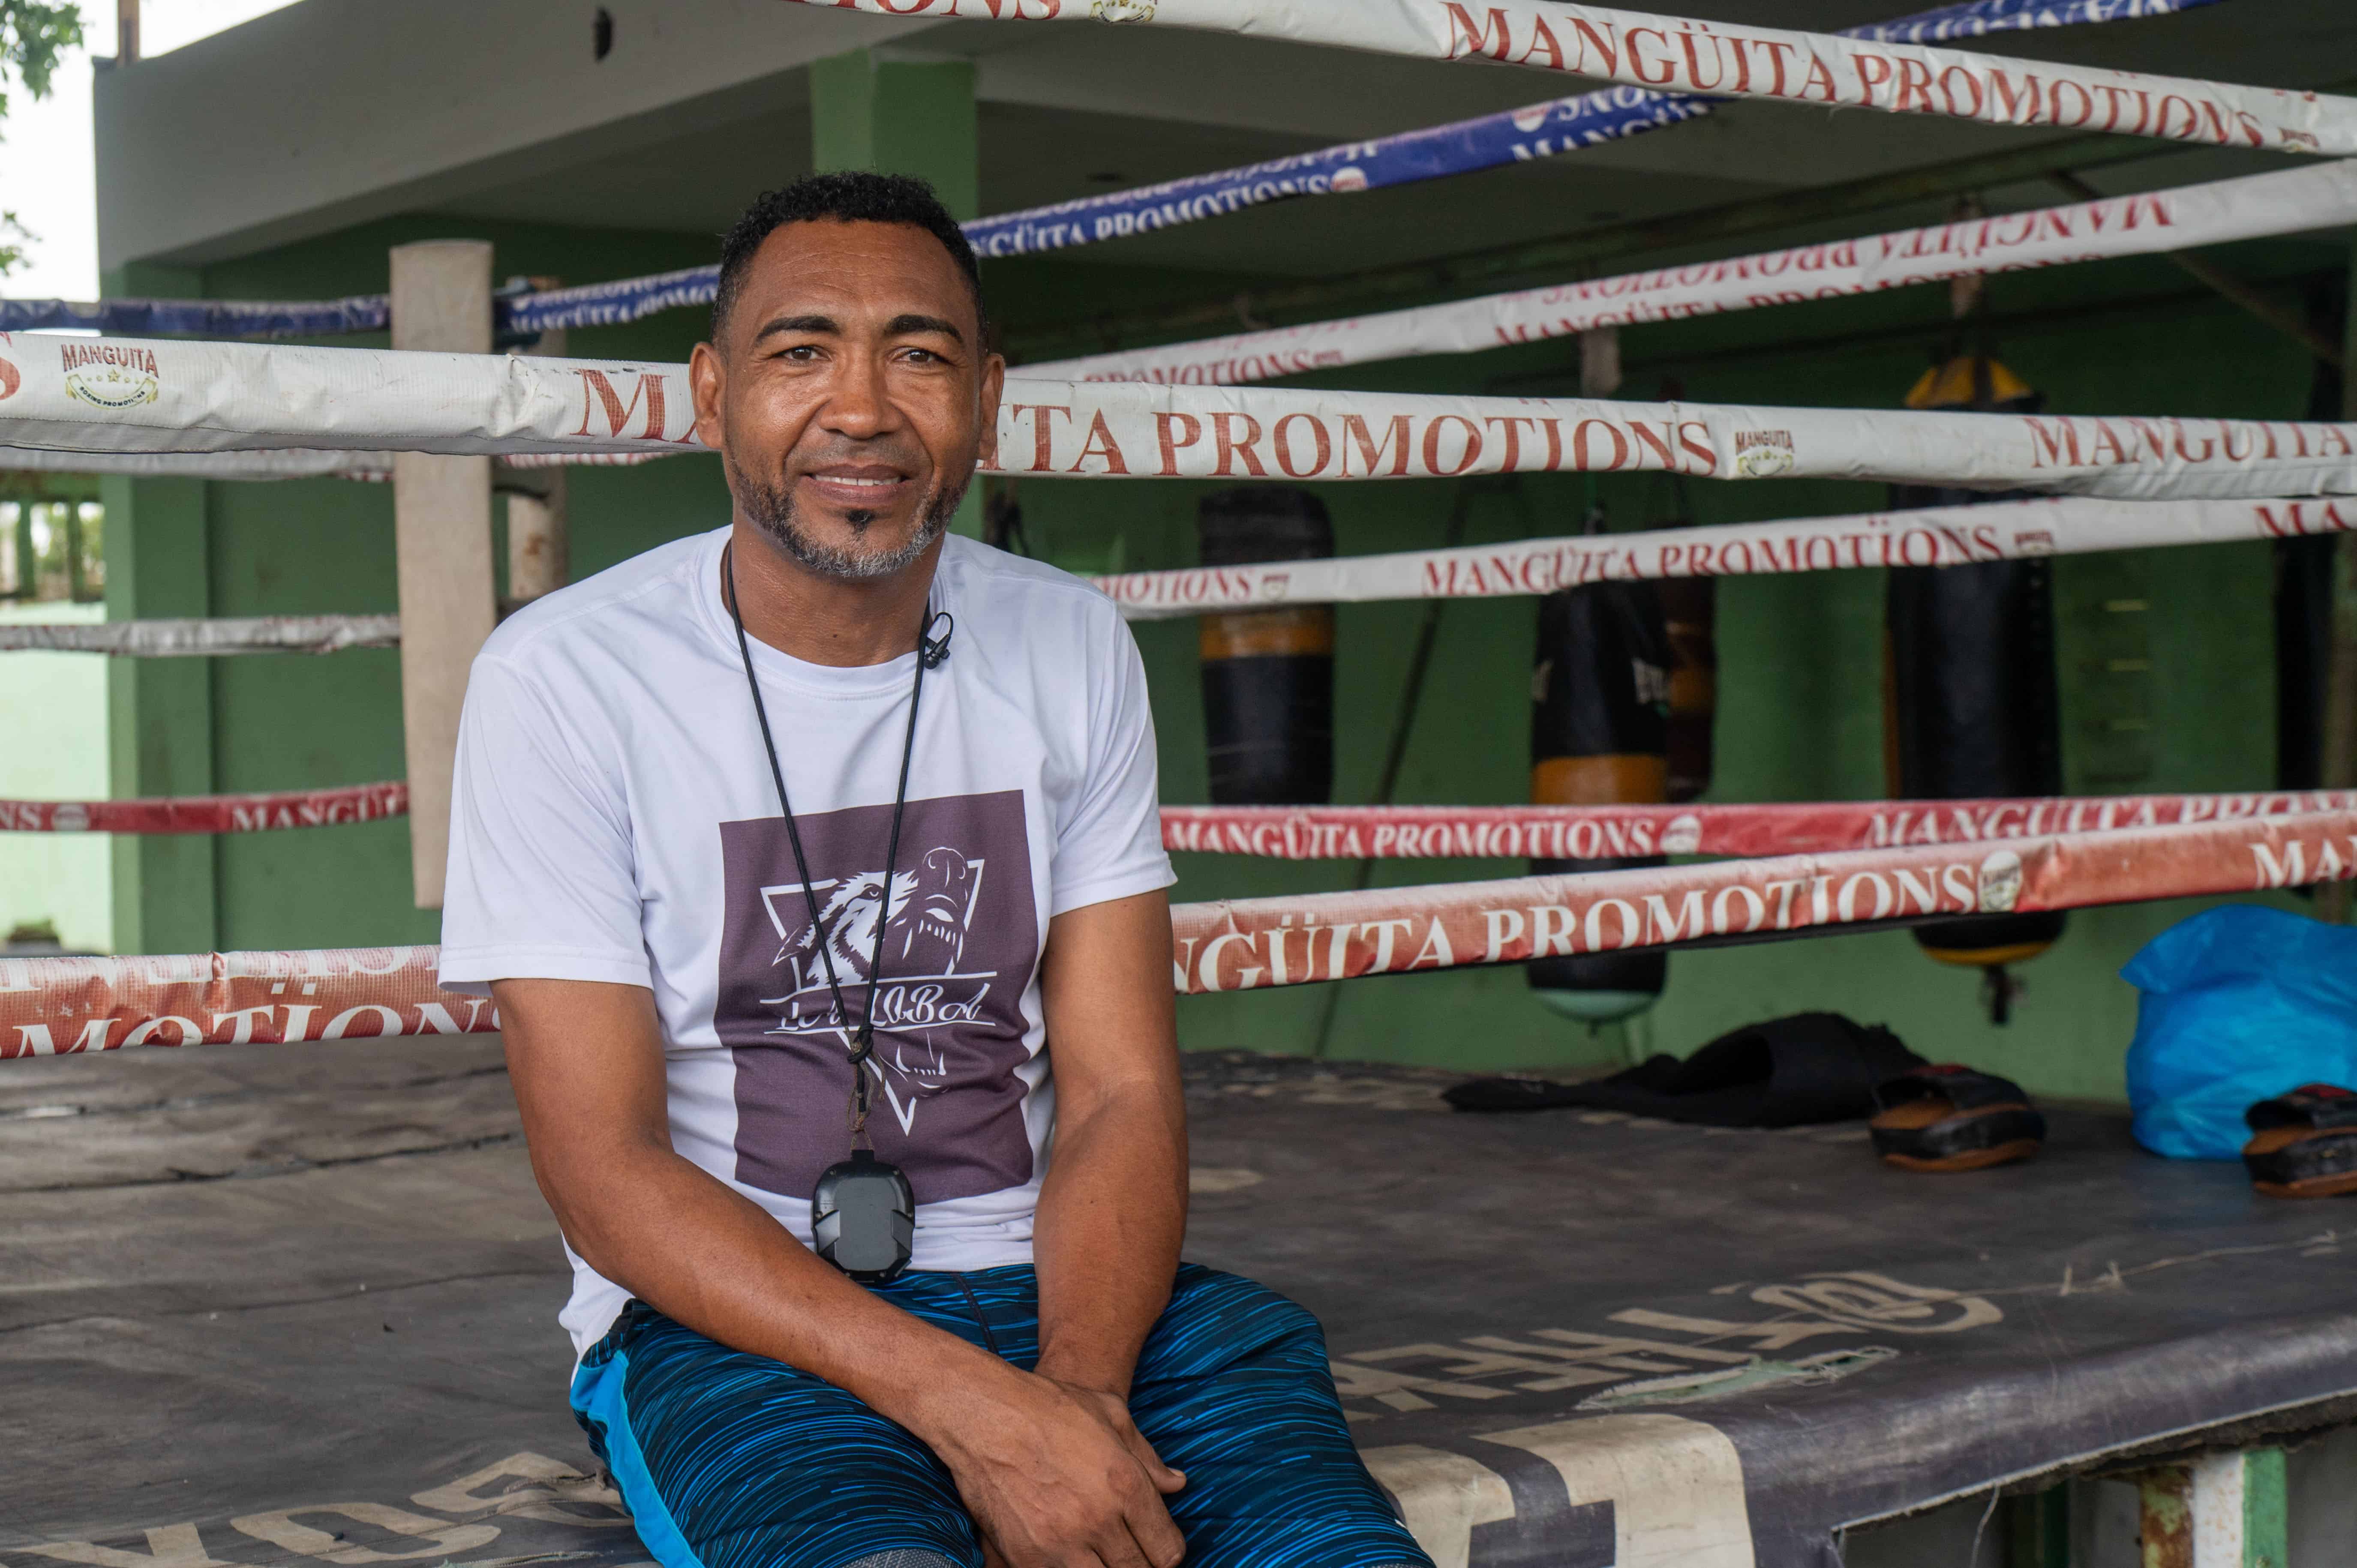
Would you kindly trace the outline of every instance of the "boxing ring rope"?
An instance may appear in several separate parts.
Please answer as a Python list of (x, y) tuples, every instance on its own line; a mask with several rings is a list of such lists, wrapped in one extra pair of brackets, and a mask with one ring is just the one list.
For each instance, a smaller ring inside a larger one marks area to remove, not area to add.
[[(985, 257), (1037, 253), (1155, 231), (1288, 199), (1350, 193), (1443, 177), (1543, 158), (1684, 123), (1709, 113), (1714, 99), (1622, 86), (1277, 159), (974, 220), (962, 226), (971, 244)], [(2071, 27), (2165, 14), (2216, 0), (1972, 0), (1966, 4), (1842, 31), (1843, 38), (1923, 43), (2007, 30)], [(651, 277), (579, 285), (521, 296), (509, 304), (503, 323), (518, 332), (633, 321), (663, 309), (708, 303), (717, 285), (717, 267), (709, 265)]]
[(1594, 582), (1778, 575), (1867, 567), (1934, 566), (2141, 548), (2357, 532), (2357, 508), (2333, 500), (2147, 501), (2066, 498), (1908, 510), (1836, 517), (1548, 538), (1449, 549), (1119, 574), (1092, 579), (1135, 620), (1289, 605), (1538, 596)]
[[(1225, 384), (1417, 354), (1458, 352), (1551, 338), (1603, 325), (1682, 317), (1856, 294), (1966, 275), (2140, 254), (2286, 232), (2357, 219), (2357, 172), (2339, 164), (1907, 231), (1465, 301), (1027, 367), (1023, 380), (1137, 380)], [(387, 449), (339, 449), (311, 433), (288, 437), (290, 450), (248, 440), (188, 443), (171, 450), (121, 439), (46, 441), (23, 433), (0, 452), (0, 465), (20, 468), (251, 480), (316, 477), (383, 481), (392, 472)], [(127, 412), (156, 396), (158, 343), (75, 344), (0, 338), (0, 347), (34, 361), (54, 345), (68, 392), (89, 406)], [(646, 367), (596, 365), (601, 384), (583, 379), (584, 416), (573, 435), (591, 435), (590, 391), (599, 391), (610, 435), (637, 413)], [(561, 447), (503, 452), (507, 467), (641, 463), (694, 439), (685, 432), (641, 449)], [(309, 376), (288, 371), (286, 391), (339, 395), (319, 383), (339, 371), (333, 360), (313, 361)], [(686, 405), (683, 382), (649, 404), (650, 431)], [(0, 353), (0, 388), (11, 393), (26, 371)], [(361, 360), (344, 360), (340, 373), (398, 381)], [(280, 349), (253, 351), (352, 356), (371, 350)], [(210, 373), (253, 376), (253, 360)], [(136, 363), (106, 364), (108, 353), (136, 358)]]
[[(1451, 549), (1100, 575), (1090, 580), (1134, 619), (1160, 619), (1215, 611), (1305, 604), (1475, 598), (1539, 595), (1598, 581), (1742, 576), (1867, 567), (1932, 566), (2136, 548), (2316, 536), (2357, 532), (2357, 509), (2331, 500), (2132, 501), (2061, 498), (1751, 523), (1547, 538)], [(397, 615), (0, 626), (0, 650), (81, 651), (146, 657), (300, 650), (315, 652), (398, 644)]]
[[(999, 429), (1000, 471), (1141, 477), (1319, 478), (1449, 477), (1469, 472), (1661, 471), (1729, 478), (1813, 476), (2192, 498), (2357, 489), (2357, 425), (1633, 404), (1120, 383), (1011, 381)], [(151, 455), (191, 446), (280, 451), (306, 441), (375, 441), (389, 448), (626, 457), (694, 448), (680, 366), (205, 343), (61, 340), (54, 362), (9, 342), (0, 435)], [(1581, 581), (1967, 561), (2193, 539), (2262, 538), (2349, 531), (2349, 515), (2330, 502), (2188, 499), (2158, 502), (2050, 501), (1564, 540), (1206, 571), (1123, 575), (1100, 584), (1138, 616), (1353, 598), (1542, 593)], [(160, 801), (9, 803), (12, 826), (47, 830), (233, 832), (366, 820), (396, 812), (395, 785), (274, 796)]]
[[(2145, 499), (2252, 499), (2357, 492), (2357, 424), (1847, 410), (1009, 380), (988, 472), (1076, 477), (1351, 480), (1539, 472), (1660, 472), (1717, 478), (1827, 478)], [(172, 340), (0, 339), (0, 440), (11, 448), (92, 453), (216, 453), (311, 447), (468, 454), (639, 456), (698, 449), (683, 365)]]
[[(1964, 914), (2036, 911), (2181, 897), (2245, 893), (2357, 876), (2357, 811), (2042, 836), (1988, 844), (1910, 846), (1574, 875), (1175, 906), (1173, 987), (1189, 995), (1525, 961), (1533, 957), (1783, 938)], [(307, 1041), (493, 1031), (499, 1020), (488, 1002), (439, 992), (436, 948), (414, 947), (121, 958), (0, 959), (0, 1057), (48, 1056), (153, 1045)]]
[(90, 624), (0, 624), (0, 651), (59, 651), (96, 653), (120, 657), (179, 657), (254, 652), (330, 652), (355, 648), (388, 648), (399, 645), (400, 623), (397, 614), (155, 619)]
[(1024, 366), (1026, 377), (1223, 384), (1421, 355), (1458, 353), (1555, 338), (1601, 327), (1683, 319), (1796, 302), (1864, 295), (1967, 275), (2028, 270), (2336, 227), (2357, 221), (2357, 163), (2338, 163), (1882, 233), (1865, 237), (1412, 308)]
[[(2062, 498), (1768, 522), (1551, 538), (1446, 550), (1114, 575), (1092, 578), (1133, 619), (1160, 619), (1222, 610), (1294, 605), (1532, 596), (1598, 581), (1775, 575), (1860, 567), (1941, 565), (2135, 548), (2303, 537), (2357, 532), (2357, 511), (2329, 500), (2126, 502)], [(135, 657), (170, 657), (393, 647), (400, 640), (397, 615), (0, 625), (0, 651), (76, 651)]]
[[(1575, 858), (1656, 854), (1758, 855), (1958, 842), (2357, 810), (2357, 791), (2275, 791), (2213, 794), (1678, 805), (1161, 807), (1165, 849), (1297, 860), (1462, 857)], [(0, 832), (105, 832), (138, 834), (229, 833), (339, 825), (404, 816), (410, 807), (406, 784), (394, 782), (248, 794), (78, 801), (0, 800)]]
[(1662, 854), (1749, 857), (1977, 842), (2357, 811), (2357, 790), (1983, 800), (1570, 806), (1166, 806), (1161, 809), (1163, 846), (1172, 852), (1227, 854), (1287, 860), (1463, 858), (1584, 859)]
[[(394, 474), (391, 451), (318, 449), (265, 449), (196, 452), (87, 452), (25, 447), (0, 447), (0, 472), (13, 470), (250, 482), (322, 478), (371, 483), (390, 483)], [(504, 470), (523, 471), (556, 467), (636, 467), (673, 453), (651, 452), (521, 453), (500, 455), (498, 466)]]
[[(231, 481), (270, 481), (319, 478), (390, 483), (393, 458), (386, 453), (322, 449), (175, 452), (124, 451), (95, 452), (16, 446), (0, 448), (0, 471), (116, 475), (136, 478), (183, 478)], [(13, 343), (0, 336), (0, 351), (26, 352), (26, 343), (40, 344), (50, 339), (28, 338)]]
[[(1684, 122), (1709, 113), (1711, 99), (1620, 87), (1239, 167), (976, 220), (962, 226), (978, 252), (992, 256), (1035, 253), (1159, 230), (1296, 197), (1347, 193), (1458, 175), (1553, 156)], [(390, 323), (390, 295), (376, 293), (320, 301), (217, 301), (124, 297), (82, 302), (50, 299), (0, 299), (0, 332), (64, 328), (115, 334), (246, 338), (301, 338), (386, 330)], [(708, 304), (717, 287), (716, 265), (571, 287), (495, 296), (495, 328), (512, 334), (630, 322), (666, 309)], [(1912, 16), (1845, 29), (1838, 36), (1871, 41), (1937, 42), (2004, 31), (2073, 27), (2152, 16), (2216, 4), (2215, 0), (1970, 0)]]
[(2357, 153), (2357, 100), (1995, 56), (1889, 40), (1870, 40), (1540, 0), (1092, 0), (1084, 12), (1075, 0), (794, 0), (910, 20), (1053, 21), (1093, 17), (1121, 25), (1169, 26), (1435, 60), (1484, 59), (1645, 88), (1836, 108), (1853, 107), (1998, 124), (2108, 133), (2191, 144), (2339, 155)]
[(261, 793), (75, 801), (0, 800), (0, 832), (107, 832), (138, 834), (227, 833), (337, 825), (404, 816), (410, 808), (407, 783), (395, 780), (361, 785)]
[(388, 330), (390, 323), (390, 295), (373, 294), (310, 301), (202, 300), (149, 297), (115, 297), (91, 301), (31, 298), (0, 299), (0, 331), (61, 329), (138, 336), (154, 335), (238, 338), (269, 338), (328, 336)]

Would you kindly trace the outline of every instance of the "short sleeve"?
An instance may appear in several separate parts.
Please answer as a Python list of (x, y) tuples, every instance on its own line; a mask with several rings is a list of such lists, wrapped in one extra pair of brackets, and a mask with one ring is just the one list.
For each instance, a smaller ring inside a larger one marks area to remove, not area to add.
[(1051, 918), (1071, 909), (1166, 887), (1176, 879), (1161, 840), (1157, 747), (1141, 655), (1125, 624), (1109, 616), (1110, 628), (1092, 648), (1086, 774), (1078, 793), (1058, 818), (1052, 865)]
[(463, 709), (454, 779), (439, 981), (448, 990), (481, 995), (491, 981), (516, 978), (585, 980), (651, 986), (628, 812), (617, 779), (589, 760), (589, 752), (528, 675), (496, 657), (481, 657), (474, 664)]

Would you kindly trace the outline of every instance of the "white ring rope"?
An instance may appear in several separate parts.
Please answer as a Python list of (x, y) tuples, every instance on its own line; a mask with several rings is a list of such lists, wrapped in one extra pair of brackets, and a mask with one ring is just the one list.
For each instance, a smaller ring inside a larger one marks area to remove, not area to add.
[(2357, 532), (2357, 504), (2317, 499), (2133, 501), (2069, 497), (1787, 521), (1539, 539), (1439, 550), (1123, 574), (1092, 579), (1135, 620), (1289, 605), (1531, 596), (1601, 581), (1781, 575), (1865, 567), (1933, 566), (2126, 549)]
[(1650, 89), (1951, 118), (1981, 123), (2116, 134), (2197, 144), (2342, 155), (2357, 153), (2357, 100), (1879, 41), (1541, 0), (797, 0), (916, 21), (1100, 19), (1237, 34), (1428, 59), (1495, 61)]
[(2332, 164), (1972, 220), (1450, 303), (1025, 366), (1026, 376), (1213, 384), (1243, 382), (1419, 355), (1460, 353), (1558, 338), (1598, 327), (1672, 320), (1880, 291), (1975, 274), (2033, 269), (2336, 227), (2357, 221), (2357, 161)]
[[(1281, 389), (1009, 380), (996, 435), (996, 472), (1088, 477), (1334, 480), (1540, 472), (1660, 472), (1731, 479), (1807, 477), (2147, 499), (2250, 498), (2357, 493), (2357, 424), (2147, 417), (2067, 417), (1472, 397)], [(211, 342), (0, 338), (0, 441), (13, 447), (105, 453), (225, 452), (312, 447), (472, 453), (644, 456), (696, 449), (683, 366)]]
[(152, 619), (99, 623), (0, 624), (0, 650), (89, 652), (121, 657), (184, 657), (259, 652), (327, 653), (354, 648), (388, 648), (399, 645), (400, 621), (398, 615), (382, 615)]
[[(1864, 567), (1927, 566), (2127, 549), (2357, 532), (2357, 507), (2330, 499), (2299, 499), (2249, 501), (2128, 501), (2062, 498), (1773, 521), (1539, 539), (1439, 550), (1122, 574), (1091, 578), (1132, 619), (1155, 619), (1289, 605), (1529, 596), (1599, 581), (1781, 575)], [(285, 651), (322, 652), (398, 644), (397, 615), (0, 625), (0, 650), (61, 650), (144, 657)]]

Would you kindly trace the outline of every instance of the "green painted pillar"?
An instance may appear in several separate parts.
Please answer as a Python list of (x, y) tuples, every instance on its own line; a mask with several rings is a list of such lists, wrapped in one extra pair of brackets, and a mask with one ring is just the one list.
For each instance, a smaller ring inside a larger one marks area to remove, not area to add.
[[(211, 614), (207, 487), (201, 479), (103, 478), (108, 620), (204, 616)], [(212, 660), (197, 659), (110, 659), (108, 674), (111, 794), (115, 798), (202, 794), (215, 791)], [(216, 840), (210, 835), (116, 835), (112, 842), (114, 944), (122, 953), (203, 952), (217, 946)], [(200, 279), (192, 273), (135, 264), (107, 274), (106, 294), (190, 297), (200, 295)]]
[(2243, 1470), (2243, 1553), (2241, 1568), (2288, 1568), (2288, 1503), (2286, 1454), (2282, 1448), (2257, 1448), (2232, 1457)]
[(952, 215), (964, 221), (979, 215), (977, 134), (972, 63), (961, 61), (907, 61), (880, 58), (875, 50), (861, 49), (815, 61), (810, 68), (814, 170), (860, 169), (916, 176), (929, 181)]
[[(930, 183), (951, 213), (963, 221), (979, 216), (978, 135), (974, 97), (974, 68), (970, 61), (899, 61), (862, 48), (816, 61), (810, 67), (813, 165), (815, 172), (854, 169), (917, 176)], [(982, 486), (971, 485), (952, 521), (953, 531), (976, 538), (982, 534)]]

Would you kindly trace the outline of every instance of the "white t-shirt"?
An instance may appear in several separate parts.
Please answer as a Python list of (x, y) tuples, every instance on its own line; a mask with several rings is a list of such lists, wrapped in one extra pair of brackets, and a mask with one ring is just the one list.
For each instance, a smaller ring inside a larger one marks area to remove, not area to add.
[[(942, 553), (930, 604), (955, 618), (947, 661), (925, 673), (900, 843), (887, 908), (882, 875), (917, 656), (855, 669), (810, 665), (754, 639), (751, 651), (849, 1016), (861, 1018), (878, 913), (886, 924), (870, 1128), (877, 1154), (908, 1172), (918, 1201), (913, 1267), (965, 1270), (1028, 1262), (1054, 1113), (1037, 968), (1052, 915), (1166, 886), (1174, 879), (1159, 837), (1155, 742), (1139, 653), (1111, 600), (1069, 575), (952, 535)], [(718, 579), (726, 529), (662, 546), (522, 609), (497, 629), (473, 663), (457, 752), (440, 978), (448, 989), (479, 994), (497, 978), (555, 978), (640, 984), (653, 992), (666, 1052), (671, 1135), (676, 1152), (759, 1204), (807, 1245), (810, 1196), (821, 1171), (847, 1155), (851, 1071)], [(602, 1337), (627, 1296), (569, 1251), (576, 1288), (561, 1320), (580, 1350)]]

